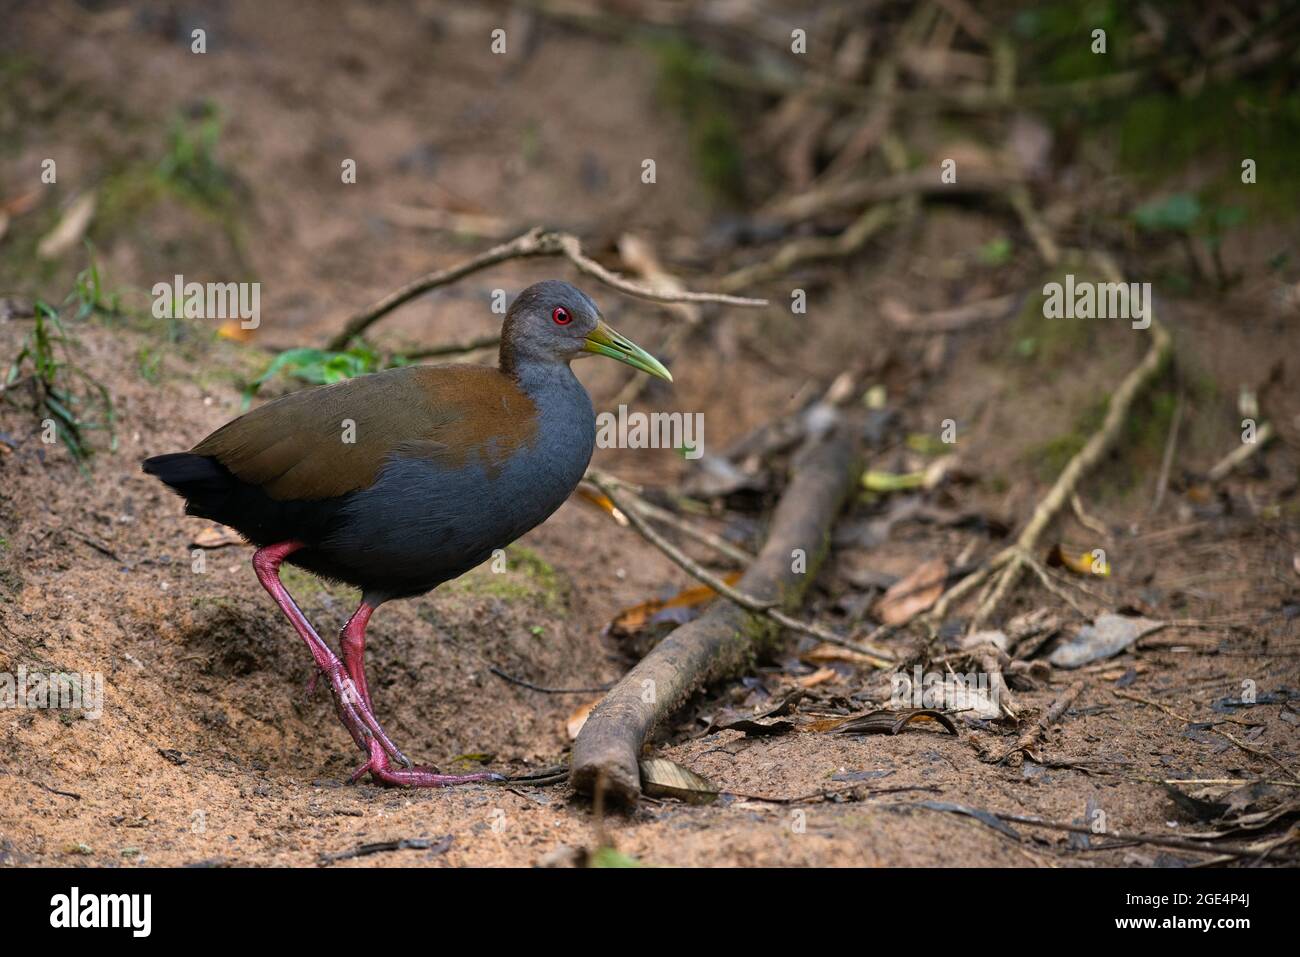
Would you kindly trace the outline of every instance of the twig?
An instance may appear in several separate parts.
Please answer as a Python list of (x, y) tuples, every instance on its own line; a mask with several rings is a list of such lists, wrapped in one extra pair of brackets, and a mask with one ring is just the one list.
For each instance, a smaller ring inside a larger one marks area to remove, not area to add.
[[(661, 264), (652, 247), (647, 241), (630, 233), (622, 235), (618, 242), (619, 255), (625, 264), (654, 288), (661, 291), (681, 291), (685, 286)], [(683, 322), (674, 326), (669, 332), (662, 345), (662, 353), (670, 358), (676, 355), (685, 341), (706, 320), (706, 314), (701, 306), (693, 303), (669, 304), (668, 310), (681, 318)], [(629, 376), (625, 384), (611, 403), (614, 407), (635, 402), (651, 381), (650, 377), (635, 373)]]
[(688, 537), (715, 550), (744, 567), (753, 561), (754, 556), (720, 537), (685, 521), (675, 514), (644, 499), (633, 490), (628, 483), (601, 471), (589, 469), (587, 478), (594, 477), (605, 483), (622, 489), (630, 506), (647, 518), (668, 526)]
[(1054, 724), (1062, 717), (1082, 691), (1084, 681), (1080, 680), (1071, 685), (1051, 706), (1028, 731), (1021, 735), (1014, 745), (995, 759), (993, 763), (1000, 764), (1004, 762), (1014, 754), (1026, 751), (1037, 743), (1048, 728)]
[(320, 858), (321, 865), (327, 865), (340, 861), (386, 852), (404, 850), (428, 850), (435, 854), (445, 853), (452, 845), (453, 839), (451, 833), (437, 839), (422, 838), (404, 839), (364, 844), (346, 851), (331, 853), (321, 853)]
[(406, 360), (413, 360), (458, 355), (499, 346), (500, 340), (500, 334), (490, 334), (456, 343), (450, 343), (407, 352), (400, 353)]
[(494, 665), (490, 665), (489, 672), (510, 683), (536, 692), (550, 694), (582, 694), (603, 693), (608, 691), (613, 685), (606, 685), (588, 688), (551, 688), (540, 686), (523, 679), (511, 675)]
[(1034, 573), (1046, 589), (1068, 605), (1077, 613), (1086, 619), (1090, 619), (1091, 615), (1083, 608), (1059, 585), (1050, 577), (1042, 563), (1032, 556), (1026, 556), (1024, 560), (1026, 564)]
[(582, 253), (580, 241), (573, 235), (535, 227), (524, 234), (446, 269), (436, 271), (405, 284), (347, 320), (342, 329), (329, 343), (329, 349), (342, 349), (384, 315), (428, 291), (451, 283), (473, 273), (508, 260), (544, 256), (564, 256), (579, 270), (624, 293), (656, 302), (708, 302), (741, 306), (766, 306), (768, 301), (722, 294), (658, 291), (630, 281), (611, 272)]
[(1274, 437), (1275, 431), (1271, 422), (1265, 422), (1259, 427), (1253, 443), (1245, 443), (1225, 456), (1211, 468), (1207, 475), (1208, 479), (1212, 482), (1220, 481), (1255, 455)]
[(1149, 513), (1154, 514), (1158, 512), (1166, 492), (1177, 443), (1178, 434), (1184, 407), (1184, 394), (1180, 390), (1175, 407), (1163, 455), (1154, 497)]
[[(1259, 847), (1201, 842), (1162, 835), (1101, 830), (1094, 827), (1046, 820), (1040, 818), (995, 811), (983, 811), (988, 815), (1004, 822), (1086, 835), (1098, 838), (1103, 837), (1118, 841), (1145, 844), (1204, 853), (1225, 855), (1235, 858), (1257, 857), (1260, 853)], [(893, 805), (899, 807), (910, 807), (952, 813), (967, 813), (956, 805), (945, 807), (926, 802)], [(1294, 857), (1285, 857), (1287, 861), (1300, 860)]]
[(649, 542), (685, 571), (722, 596), (747, 611), (767, 617), (781, 626), (860, 653), (872, 659), (871, 663), (877, 667), (885, 667), (893, 663), (893, 655), (887, 650), (855, 643), (821, 626), (794, 618), (779, 609), (780, 600), (764, 601), (734, 588), (704, 568), (654, 530), (634, 507), (624, 503), (609, 483), (589, 472), (587, 477), (609, 500), (627, 516), (631, 525)]
[(559, 245), (559, 250), (578, 270), (591, 276), (619, 291), (632, 296), (660, 303), (711, 303), (747, 307), (765, 307), (770, 303), (765, 299), (743, 297), (722, 293), (700, 293), (683, 290), (657, 290), (629, 280), (607, 269), (583, 254), (578, 237), (565, 233), (547, 233), (544, 237), (554, 236)]
[[(1285, 764), (1268, 752), (1252, 747), (1229, 733), (1216, 727), (1207, 729), (1223, 737), (1242, 750), (1271, 762), (1286, 774), (1300, 782), (1300, 773), (1288, 768)], [(1112, 694), (1120, 698), (1156, 708), (1168, 716), (1186, 724), (1195, 723), (1194, 719), (1180, 714), (1159, 702), (1117, 689), (1112, 689)]]
[(1102, 538), (1108, 538), (1110, 534), (1105, 525), (1087, 513), (1077, 492), (1071, 494), (1070, 500), (1071, 508), (1077, 518), (1082, 525)]
[(1027, 188), (1021, 184), (1008, 189), (1007, 198), (1038, 251), (1040, 256), (1048, 266), (1055, 266), (1060, 260), (1060, 250), (1052, 236), (1050, 229), (1034, 207)]
[(979, 169), (962, 172), (955, 183), (943, 183), (937, 168), (926, 168), (897, 173), (885, 178), (864, 178), (821, 186), (770, 205), (757, 216), (765, 222), (786, 223), (802, 222), (828, 212), (851, 209), (910, 196), (934, 194), (961, 195), (1004, 192), (1021, 181), (1018, 176), (1003, 171)]
[[(1099, 464), (1117, 442), (1136, 399), (1162, 368), (1171, 347), (1171, 339), (1163, 324), (1152, 316), (1149, 328), (1151, 344), (1142, 360), (1125, 378), (1111, 396), (1103, 424), (1067, 464), (1048, 493), (1039, 501), (1030, 520), (1013, 545), (1006, 551), (1006, 562), (992, 591), (976, 611), (971, 623), (971, 630), (978, 630), (984, 626), (1016, 582), (1025, 564), (1025, 557), (1033, 553), (1040, 537), (1075, 492), (1083, 477)], [(1098, 258), (1100, 269), (1109, 282), (1122, 282), (1122, 275), (1109, 257), (1102, 253)]]
[(806, 262), (824, 259), (845, 257), (854, 254), (874, 235), (886, 226), (895, 213), (887, 206), (871, 206), (841, 233), (832, 237), (807, 237), (794, 240), (780, 247), (770, 259), (733, 271), (722, 278), (718, 284), (721, 289), (739, 289), (780, 276), (791, 269)]
[(71, 798), (77, 800), (81, 800), (82, 796), (78, 793), (57, 789), (41, 782), (32, 780), (32, 782), (47, 792), (60, 796)]
[(925, 313), (917, 313), (898, 300), (886, 299), (880, 304), (880, 313), (903, 334), (925, 334), (960, 331), (976, 324), (1004, 317), (1014, 306), (1018, 297), (1014, 295), (1005, 295), (969, 302), (952, 308)]

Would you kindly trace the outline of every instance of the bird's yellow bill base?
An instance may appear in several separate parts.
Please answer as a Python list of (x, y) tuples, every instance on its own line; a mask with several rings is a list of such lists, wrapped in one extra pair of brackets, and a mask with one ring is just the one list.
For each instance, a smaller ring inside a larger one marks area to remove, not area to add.
[(674, 381), (671, 373), (655, 358), (647, 352), (600, 320), (594, 330), (585, 337), (585, 351), (613, 358), (634, 368), (670, 382)]

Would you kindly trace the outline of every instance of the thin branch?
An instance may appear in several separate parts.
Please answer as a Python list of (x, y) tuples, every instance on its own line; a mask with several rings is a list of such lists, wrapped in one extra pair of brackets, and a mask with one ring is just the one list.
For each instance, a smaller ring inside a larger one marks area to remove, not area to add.
[(400, 353), (406, 360), (411, 360), (460, 355), (485, 349), (498, 347), (500, 342), (500, 334), (490, 334), (456, 343), (450, 343), (418, 350)]
[(777, 277), (806, 262), (824, 259), (847, 257), (855, 253), (873, 236), (887, 225), (895, 214), (889, 206), (873, 206), (867, 208), (856, 220), (841, 233), (832, 237), (805, 237), (794, 240), (780, 247), (770, 259), (733, 271), (718, 281), (721, 289), (739, 289)]
[(827, 212), (858, 208), (865, 205), (917, 195), (938, 194), (962, 195), (1003, 192), (1021, 183), (1021, 178), (1005, 171), (981, 169), (963, 171), (953, 183), (943, 183), (937, 168), (924, 168), (897, 173), (885, 178), (863, 178), (821, 186), (771, 204), (757, 216), (765, 222), (787, 223), (802, 222)]
[(446, 269), (436, 271), (405, 284), (347, 320), (343, 328), (329, 343), (330, 349), (342, 349), (384, 315), (432, 289), (447, 285), (473, 273), (508, 260), (547, 256), (561, 256), (567, 259), (580, 271), (628, 295), (662, 303), (707, 302), (739, 306), (759, 307), (767, 305), (767, 300), (746, 298), (732, 295), (678, 291), (657, 291), (630, 281), (608, 270), (584, 254), (579, 240), (571, 234), (546, 230), (535, 226), (526, 233)]
[(853, 642), (823, 627), (794, 618), (779, 609), (778, 601), (762, 601), (732, 587), (700, 565), (665, 539), (651, 527), (639, 511), (622, 501), (612, 484), (589, 472), (587, 478), (618, 508), (624, 513), (635, 530), (682, 569), (723, 597), (749, 612), (766, 616), (781, 626), (857, 652), (871, 659), (871, 663), (877, 667), (886, 667), (894, 662), (894, 655), (885, 649)]
[[(1124, 425), (1138, 397), (1160, 371), (1171, 349), (1171, 339), (1163, 324), (1152, 316), (1149, 328), (1151, 343), (1141, 362), (1130, 371), (1111, 396), (1103, 424), (1067, 464), (1048, 493), (1039, 501), (1030, 520), (1013, 545), (1003, 552), (1005, 559), (998, 579), (991, 593), (979, 606), (971, 623), (972, 631), (982, 628), (1014, 586), (1025, 566), (1025, 557), (1037, 550), (1039, 538), (1075, 493), (1082, 479), (1108, 455), (1118, 441)], [(1122, 282), (1122, 275), (1109, 256), (1100, 253), (1097, 258), (1101, 272), (1109, 282)]]
[(1266, 422), (1257, 430), (1254, 443), (1245, 443), (1228, 454), (1211, 468), (1207, 476), (1211, 482), (1219, 482), (1264, 448), (1274, 436), (1274, 428), (1270, 422)]
[[(1226, 731), (1213, 727), (1207, 729), (1223, 737), (1243, 751), (1264, 759), (1274, 764), (1284, 773), (1300, 782), (1300, 775), (1271, 754), (1250, 746)], [(1128, 692), (1112, 688), (1112, 694), (1120, 698), (1156, 708), (1166, 715), (1186, 724), (1195, 723), (1193, 719), (1177, 712), (1162, 703)]]
[(1184, 403), (1184, 395), (1180, 390), (1170, 426), (1166, 444), (1163, 455), (1154, 498), (1150, 510), (1151, 514), (1158, 513), (1166, 492), (1177, 443), (1179, 429), (1183, 413)]
[(536, 692), (548, 694), (590, 694), (607, 692), (613, 685), (587, 688), (552, 688), (538, 685), (523, 679), (513, 676), (494, 665), (490, 665), (488, 671), (507, 682)]
[(1083, 681), (1079, 680), (1069, 687), (1051, 706), (1028, 731), (1020, 736), (1014, 745), (995, 759), (993, 763), (1001, 764), (1013, 755), (1023, 752), (1037, 744), (1045, 732), (1062, 717), (1082, 691)]
[(587, 474), (623, 490), (631, 507), (653, 521), (665, 525), (731, 559), (742, 566), (746, 566), (754, 560), (754, 555), (739, 548), (719, 536), (685, 521), (675, 514), (644, 499), (628, 484), (615, 477), (591, 468)]

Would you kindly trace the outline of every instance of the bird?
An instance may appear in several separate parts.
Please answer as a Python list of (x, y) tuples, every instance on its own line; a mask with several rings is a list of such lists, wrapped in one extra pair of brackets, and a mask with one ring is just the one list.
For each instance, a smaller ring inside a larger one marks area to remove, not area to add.
[[(340, 719), (366, 758), (349, 780), (370, 776), (379, 784), (396, 787), (437, 787), (500, 779), (494, 772), (448, 775), (412, 763), (384, 731), (374, 712), (364, 668), (366, 629), (372, 615), (384, 602), (422, 595), (474, 568), (548, 518), (576, 490), (596, 444), (595, 414), (589, 394), (570, 368), (570, 361), (593, 354), (609, 357), (671, 383), (666, 366), (606, 323), (594, 300), (566, 281), (546, 280), (523, 289), (506, 310), (496, 367), (464, 364), (404, 366), (290, 393), (235, 418), (200, 441), (192, 450), (147, 457), (141, 467), (185, 499), (185, 513), (230, 526), (256, 547), (251, 561), (257, 578), (309, 648), (314, 662), (313, 679), (325, 675)], [(361, 601), (340, 632), (339, 655), (319, 636), (279, 578), (285, 562), (326, 579), (360, 588)]]

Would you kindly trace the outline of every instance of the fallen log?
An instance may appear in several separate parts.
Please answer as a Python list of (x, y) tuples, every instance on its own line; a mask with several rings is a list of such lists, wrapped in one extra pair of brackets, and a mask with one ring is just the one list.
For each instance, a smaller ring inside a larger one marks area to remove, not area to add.
[[(577, 790), (592, 794), (598, 780), (609, 798), (631, 803), (640, 795), (639, 756), (653, 728), (672, 714), (701, 686), (744, 672), (760, 653), (773, 647), (781, 629), (779, 624), (762, 614), (721, 599), (701, 617), (676, 629), (647, 655), (594, 708), (574, 744), (570, 779)], [(828, 550), (832, 523), (855, 484), (859, 470), (857, 431), (841, 420), (831, 428), (808, 440), (792, 460), (790, 481), (775, 510), (764, 546), (735, 588), (762, 601), (778, 602), (785, 610), (795, 610)]]

